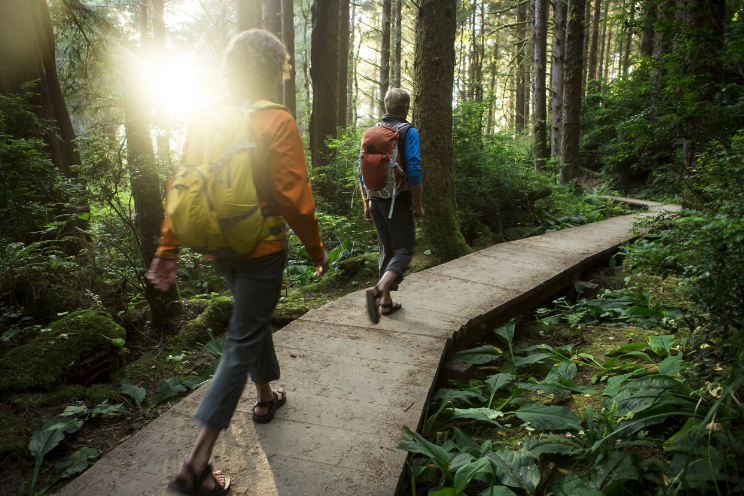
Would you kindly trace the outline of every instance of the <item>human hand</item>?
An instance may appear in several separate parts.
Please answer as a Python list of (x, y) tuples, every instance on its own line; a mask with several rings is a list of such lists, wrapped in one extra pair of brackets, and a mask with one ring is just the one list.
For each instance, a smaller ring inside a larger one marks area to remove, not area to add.
[(365, 220), (369, 223), (373, 223), (374, 221), (370, 210), (368, 206), (369, 205), (365, 205), (364, 212), (364, 216)]
[(167, 259), (156, 257), (153, 259), (146, 277), (156, 288), (162, 292), (166, 292), (175, 281), (176, 276), (177, 264), (176, 260)]
[(324, 252), (323, 260), (318, 261), (314, 261), (314, 265), (317, 269), (314, 275), (316, 277), (323, 277), (327, 273), (329, 264), (329, 259), (328, 254)]
[(414, 207), (413, 216), (415, 220), (420, 220), (424, 215), (424, 211), (423, 207), (419, 206), (420, 207)]

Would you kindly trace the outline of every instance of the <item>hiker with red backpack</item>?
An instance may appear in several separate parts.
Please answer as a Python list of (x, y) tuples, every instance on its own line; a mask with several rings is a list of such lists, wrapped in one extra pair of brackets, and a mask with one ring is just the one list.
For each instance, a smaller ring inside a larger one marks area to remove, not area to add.
[(392, 300), (390, 292), (397, 290), (412, 260), (416, 246), (415, 220), (423, 218), (419, 139), (417, 130), (406, 120), (410, 107), (410, 97), (407, 90), (396, 88), (386, 92), (384, 102), (387, 113), (378, 124), (367, 130), (362, 141), (359, 163), (359, 176), (366, 220), (375, 225), (378, 234), (379, 248), (379, 283), (366, 291), (367, 309), (370, 320), (377, 325), (381, 315), (391, 315), (402, 308), (401, 304)]
[(159, 246), (147, 277), (159, 289), (164, 291), (175, 282), (177, 249), (181, 243), (214, 259), (235, 299), (223, 355), (216, 373), (194, 416), (202, 425), (190, 455), (168, 487), (174, 493), (199, 495), (223, 495), (230, 491), (231, 477), (213, 469), (209, 463), (213, 448), (222, 430), (228, 427), (249, 376), (256, 386), (257, 400), (253, 409), (253, 422), (268, 423), (288, 397), (283, 389), (272, 389), (270, 383), (279, 379), (279, 365), (272, 340), (271, 315), (279, 299), (286, 257), (287, 227), (291, 227), (313, 259), (319, 277), (326, 273), (329, 261), (321, 240), (302, 142), (297, 124), (285, 107), (269, 102), (275, 89), (288, 75), (288, 55), (284, 46), (275, 35), (263, 30), (250, 30), (238, 34), (228, 45), (223, 64), (232, 105), (211, 109), (199, 115), (190, 124), (183, 157), (168, 186), (165, 219)]

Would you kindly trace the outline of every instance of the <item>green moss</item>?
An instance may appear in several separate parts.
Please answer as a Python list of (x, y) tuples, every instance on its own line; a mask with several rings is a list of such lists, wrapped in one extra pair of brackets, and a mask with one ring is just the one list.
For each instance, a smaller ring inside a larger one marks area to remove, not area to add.
[(67, 314), (61, 319), (50, 324), (51, 330), (7, 352), (0, 362), (0, 393), (38, 388), (48, 390), (65, 378), (85, 373), (85, 361), (94, 359), (96, 368), (100, 369), (101, 363), (113, 370), (120, 366), (121, 356), (117, 353), (119, 349), (111, 345), (111, 339), (126, 339), (126, 331), (98, 307)]
[(308, 307), (301, 303), (293, 302), (287, 302), (278, 304), (272, 315), (272, 322), (276, 323), (280, 325), (285, 325), (297, 319), (309, 311)]
[(115, 399), (119, 396), (117, 391), (111, 388), (103, 387), (61, 386), (49, 392), (45, 393), (29, 393), (14, 395), (9, 404), (22, 411), (27, 411), (45, 407), (63, 405), (71, 403), (75, 401), (85, 401), (93, 405), (99, 404), (105, 400), (111, 400)]
[(234, 301), (232, 297), (224, 296), (220, 296), (210, 300), (209, 304), (203, 313), (197, 318), (182, 328), (176, 336), (168, 344), (180, 349), (192, 349), (198, 345), (206, 342), (210, 339), (207, 329), (211, 329), (214, 334), (223, 334), (227, 329), (231, 315)]

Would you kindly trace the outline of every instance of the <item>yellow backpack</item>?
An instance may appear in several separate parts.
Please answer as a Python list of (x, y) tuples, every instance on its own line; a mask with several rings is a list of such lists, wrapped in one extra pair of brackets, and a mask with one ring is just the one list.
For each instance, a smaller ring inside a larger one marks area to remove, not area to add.
[(253, 178), (250, 150), (257, 145), (250, 141), (250, 123), (252, 114), (263, 109), (286, 109), (281, 105), (266, 101), (259, 101), (244, 107), (218, 107), (205, 112), (192, 122), (186, 151), (174, 173), (173, 180), (167, 193), (166, 212), (173, 233), (180, 242), (197, 252), (226, 258), (249, 254), (260, 240), (284, 240), (285, 222), (281, 216), (263, 216)]

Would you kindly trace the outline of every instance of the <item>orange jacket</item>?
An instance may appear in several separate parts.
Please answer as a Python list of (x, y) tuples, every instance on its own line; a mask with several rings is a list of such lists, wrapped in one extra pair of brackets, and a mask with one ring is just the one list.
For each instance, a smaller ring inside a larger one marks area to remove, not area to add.
[[(282, 216), (304, 245), (306, 250), (314, 260), (321, 260), (324, 255), (324, 249), (315, 212), (315, 204), (309, 180), (305, 156), (301, 138), (296, 122), (288, 111), (277, 109), (268, 109), (255, 112), (252, 119), (253, 137), (258, 147), (251, 149), (251, 163), (253, 168), (254, 180), (262, 209), (268, 206), (272, 213)], [(162, 258), (176, 259), (179, 242), (171, 231), (167, 216), (162, 224), (160, 241), (155, 255)], [(285, 250), (285, 240), (259, 242), (251, 252), (243, 258), (256, 258)], [(186, 148), (189, 141), (187, 135)]]

